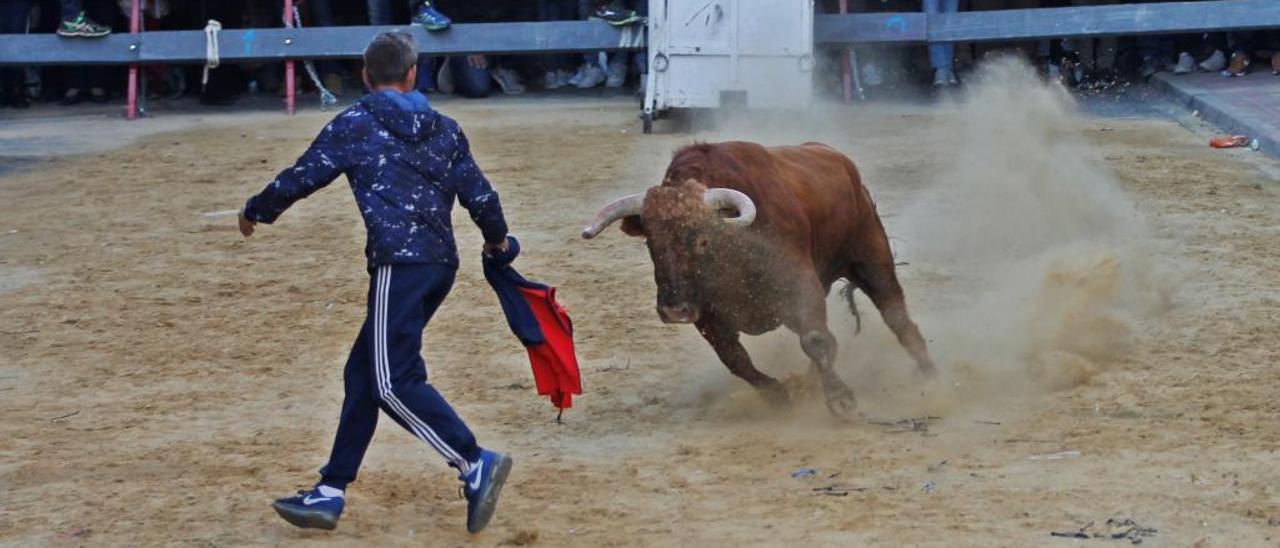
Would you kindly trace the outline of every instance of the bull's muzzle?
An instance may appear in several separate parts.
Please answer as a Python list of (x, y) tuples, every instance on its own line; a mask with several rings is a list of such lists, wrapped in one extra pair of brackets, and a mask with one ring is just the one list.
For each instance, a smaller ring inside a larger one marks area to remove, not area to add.
[(696, 322), (700, 317), (700, 309), (686, 303), (672, 306), (658, 306), (657, 311), (660, 318), (664, 323), (673, 324), (687, 324)]

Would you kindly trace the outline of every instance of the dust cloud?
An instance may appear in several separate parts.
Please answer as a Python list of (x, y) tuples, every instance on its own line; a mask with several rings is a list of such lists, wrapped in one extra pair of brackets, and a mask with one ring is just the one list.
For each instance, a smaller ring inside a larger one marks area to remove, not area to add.
[[(969, 82), (968, 92), (940, 115), (928, 142), (940, 147), (935, 153), (917, 151), (921, 162), (936, 161), (927, 185), (901, 198), (885, 220), (898, 260), (910, 311), (924, 333), (942, 373), (938, 380), (926, 384), (864, 294), (857, 297), (864, 318), (862, 334), (855, 336), (853, 318), (834, 290), (828, 304), (829, 325), (840, 341), (839, 370), (857, 392), (863, 412), (875, 416), (915, 416), (981, 412), (1004, 403), (1033, 401), (1038, 396), (1086, 383), (1104, 369), (1123, 362), (1142, 321), (1162, 312), (1170, 305), (1171, 285), (1161, 277), (1141, 215), (1083, 136), (1082, 118), (1065, 89), (1042, 82), (1030, 67), (1015, 59), (988, 62)], [(808, 365), (791, 333), (776, 333), (747, 342), (759, 364), (785, 364), (782, 374), (803, 372)]]

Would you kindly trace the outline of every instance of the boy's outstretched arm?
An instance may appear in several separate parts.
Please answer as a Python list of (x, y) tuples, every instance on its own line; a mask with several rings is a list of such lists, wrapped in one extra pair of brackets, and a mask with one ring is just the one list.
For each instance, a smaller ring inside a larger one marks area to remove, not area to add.
[(471, 154), (468, 141), (460, 129), (457, 129), (458, 145), (450, 170), (450, 177), (454, 186), (457, 190), (460, 202), (469, 212), (473, 221), (481, 230), (485, 243), (485, 252), (491, 254), (495, 251), (505, 250), (508, 230), (498, 195), (475, 162)]
[(327, 125), (293, 166), (282, 171), (259, 193), (248, 200), (240, 213), (239, 226), (241, 232), (246, 238), (253, 234), (257, 222), (271, 224), (292, 204), (329, 184), (348, 167), (346, 153), (339, 144), (335, 120)]

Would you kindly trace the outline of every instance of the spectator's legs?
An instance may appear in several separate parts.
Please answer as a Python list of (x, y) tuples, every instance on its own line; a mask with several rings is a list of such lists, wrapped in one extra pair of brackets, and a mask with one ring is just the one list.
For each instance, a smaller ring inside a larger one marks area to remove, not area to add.
[[(0, 106), (8, 105), (17, 108), (24, 108), (29, 106), (23, 87), (24, 81), (24, 71), (22, 67), (0, 68)], [(28, 20), (30, 13), (30, 0), (0, 0), (0, 34), (21, 34), (26, 33)]]
[(61, 18), (64, 21), (70, 21), (76, 19), (82, 11), (82, 4), (81, 0), (60, 0)]
[[(573, 57), (562, 54), (547, 54), (539, 56), (539, 62), (544, 73), (544, 89), (556, 89), (567, 85), (573, 69)], [(536, 7), (536, 19), (541, 22), (573, 20), (575, 13), (575, 0), (538, 0)]]
[(490, 95), (492, 79), (487, 69), (477, 67), (468, 61), (467, 56), (454, 56), (447, 59), (452, 77), (455, 91), (458, 95), (469, 98), (482, 98)]
[[(307, 0), (304, 5), (310, 18), (310, 25), (317, 27), (327, 27), (336, 25), (336, 20), (333, 14), (332, 0)], [(339, 61), (321, 61), (316, 63), (316, 68), (319, 73), (326, 88), (336, 95), (341, 95), (343, 91), (343, 84), (340, 72)]]
[(1165, 70), (1172, 56), (1173, 41), (1167, 37), (1157, 36), (1138, 36), (1138, 50), (1141, 57), (1140, 75), (1144, 78), (1148, 78), (1158, 72)]
[(393, 24), (393, 13), (392, 0), (367, 0), (370, 25), (384, 26)]
[[(931, 43), (928, 47), (931, 67), (934, 71), (934, 77), (933, 86), (949, 86), (958, 83), (954, 71), (954, 65), (955, 47), (953, 43)], [(931, 14), (942, 13), (953, 13), (958, 11), (959, 0), (924, 0), (924, 8), (926, 12)]]

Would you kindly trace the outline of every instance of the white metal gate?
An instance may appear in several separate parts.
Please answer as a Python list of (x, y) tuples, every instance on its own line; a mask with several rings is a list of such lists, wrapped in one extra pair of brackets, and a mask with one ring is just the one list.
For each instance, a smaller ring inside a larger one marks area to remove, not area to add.
[(717, 108), (732, 95), (750, 108), (804, 108), (812, 98), (813, 40), (814, 9), (812, 0), (650, 0), (649, 29), (649, 74), (644, 101), (644, 118), (647, 132), (652, 121), (660, 112), (673, 108)]

